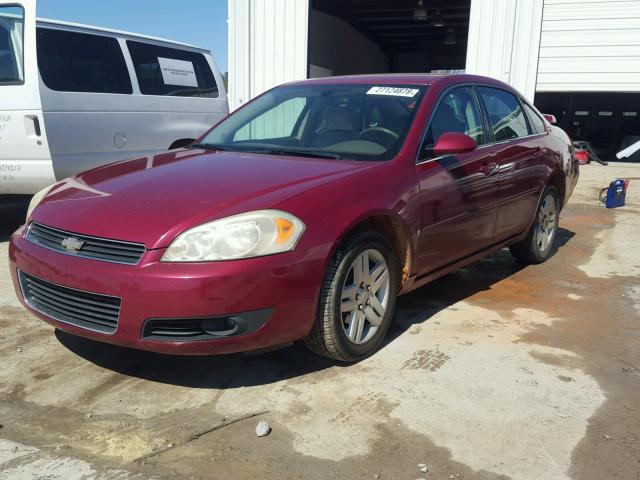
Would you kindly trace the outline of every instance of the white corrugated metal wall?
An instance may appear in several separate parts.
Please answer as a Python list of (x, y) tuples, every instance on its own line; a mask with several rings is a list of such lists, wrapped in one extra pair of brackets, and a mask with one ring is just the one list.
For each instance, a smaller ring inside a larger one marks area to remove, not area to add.
[(537, 91), (581, 91), (640, 92), (640, 0), (545, 0), (542, 30)]
[(274, 86), (289, 81), (307, 78), (308, 68), (308, 42), (309, 0), (228, 0), (229, 30), (229, 103), (232, 110), (254, 97)]
[(485, 75), (504, 81), (519, 90), (526, 98), (533, 100), (536, 89), (536, 75), (543, 6), (543, 0), (472, 0), (471, 8), (466, 69), (467, 73)]
[[(640, 92), (640, 0), (472, 0), (466, 72), (491, 76), (511, 84), (532, 100), (536, 91), (599, 91)], [(229, 0), (229, 100), (231, 110), (276, 84), (308, 77), (309, 0)]]

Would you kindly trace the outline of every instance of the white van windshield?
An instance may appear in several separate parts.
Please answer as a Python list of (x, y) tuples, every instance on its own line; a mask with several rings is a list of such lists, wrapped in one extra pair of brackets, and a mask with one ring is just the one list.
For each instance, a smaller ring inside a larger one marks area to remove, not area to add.
[(22, 7), (16, 6), (0, 6), (0, 84), (14, 84), (24, 82), (23, 63), (23, 43), (24, 11)]

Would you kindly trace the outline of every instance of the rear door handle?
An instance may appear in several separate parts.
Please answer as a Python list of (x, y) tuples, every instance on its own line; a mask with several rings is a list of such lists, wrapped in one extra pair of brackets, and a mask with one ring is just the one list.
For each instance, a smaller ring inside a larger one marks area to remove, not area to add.
[(494, 162), (491, 162), (484, 165), (482, 171), (483, 169), (483, 173), (487, 176), (489, 176), (493, 175), (498, 172), (499, 167), (498, 163)]

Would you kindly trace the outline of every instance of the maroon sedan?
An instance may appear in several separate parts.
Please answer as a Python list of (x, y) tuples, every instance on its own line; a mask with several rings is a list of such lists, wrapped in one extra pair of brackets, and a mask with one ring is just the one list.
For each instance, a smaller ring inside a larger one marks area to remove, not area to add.
[(209, 354), (261, 349), (303, 339), (314, 352), (344, 361), (356, 361), (377, 350), (392, 320), (396, 297), (508, 245), (517, 259), (541, 263), (553, 253), (560, 211), (577, 182), (578, 167), (568, 135), (548, 122), (512, 88), (496, 80), (475, 76), (390, 75), (335, 78), (298, 82), (275, 88), (239, 109), (189, 147), (100, 167), (56, 184), (35, 196), (25, 225), (12, 236), (9, 254), (16, 291), (28, 310), (60, 329), (96, 340), (141, 349), (179, 354)]

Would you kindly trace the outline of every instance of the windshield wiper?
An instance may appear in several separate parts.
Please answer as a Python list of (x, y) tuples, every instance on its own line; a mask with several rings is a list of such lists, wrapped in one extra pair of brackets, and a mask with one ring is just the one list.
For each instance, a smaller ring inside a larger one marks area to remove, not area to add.
[(297, 156), (315, 158), (325, 158), (337, 160), (341, 160), (343, 158), (340, 154), (329, 152), (324, 152), (301, 150), (296, 150), (277, 149), (273, 150), (256, 151), (255, 153), (262, 153), (272, 155), (293, 156)]
[(215, 151), (227, 151), (222, 147), (218, 145), (206, 143), (194, 143), (189, 145), (189, 148), (198, 148)]

